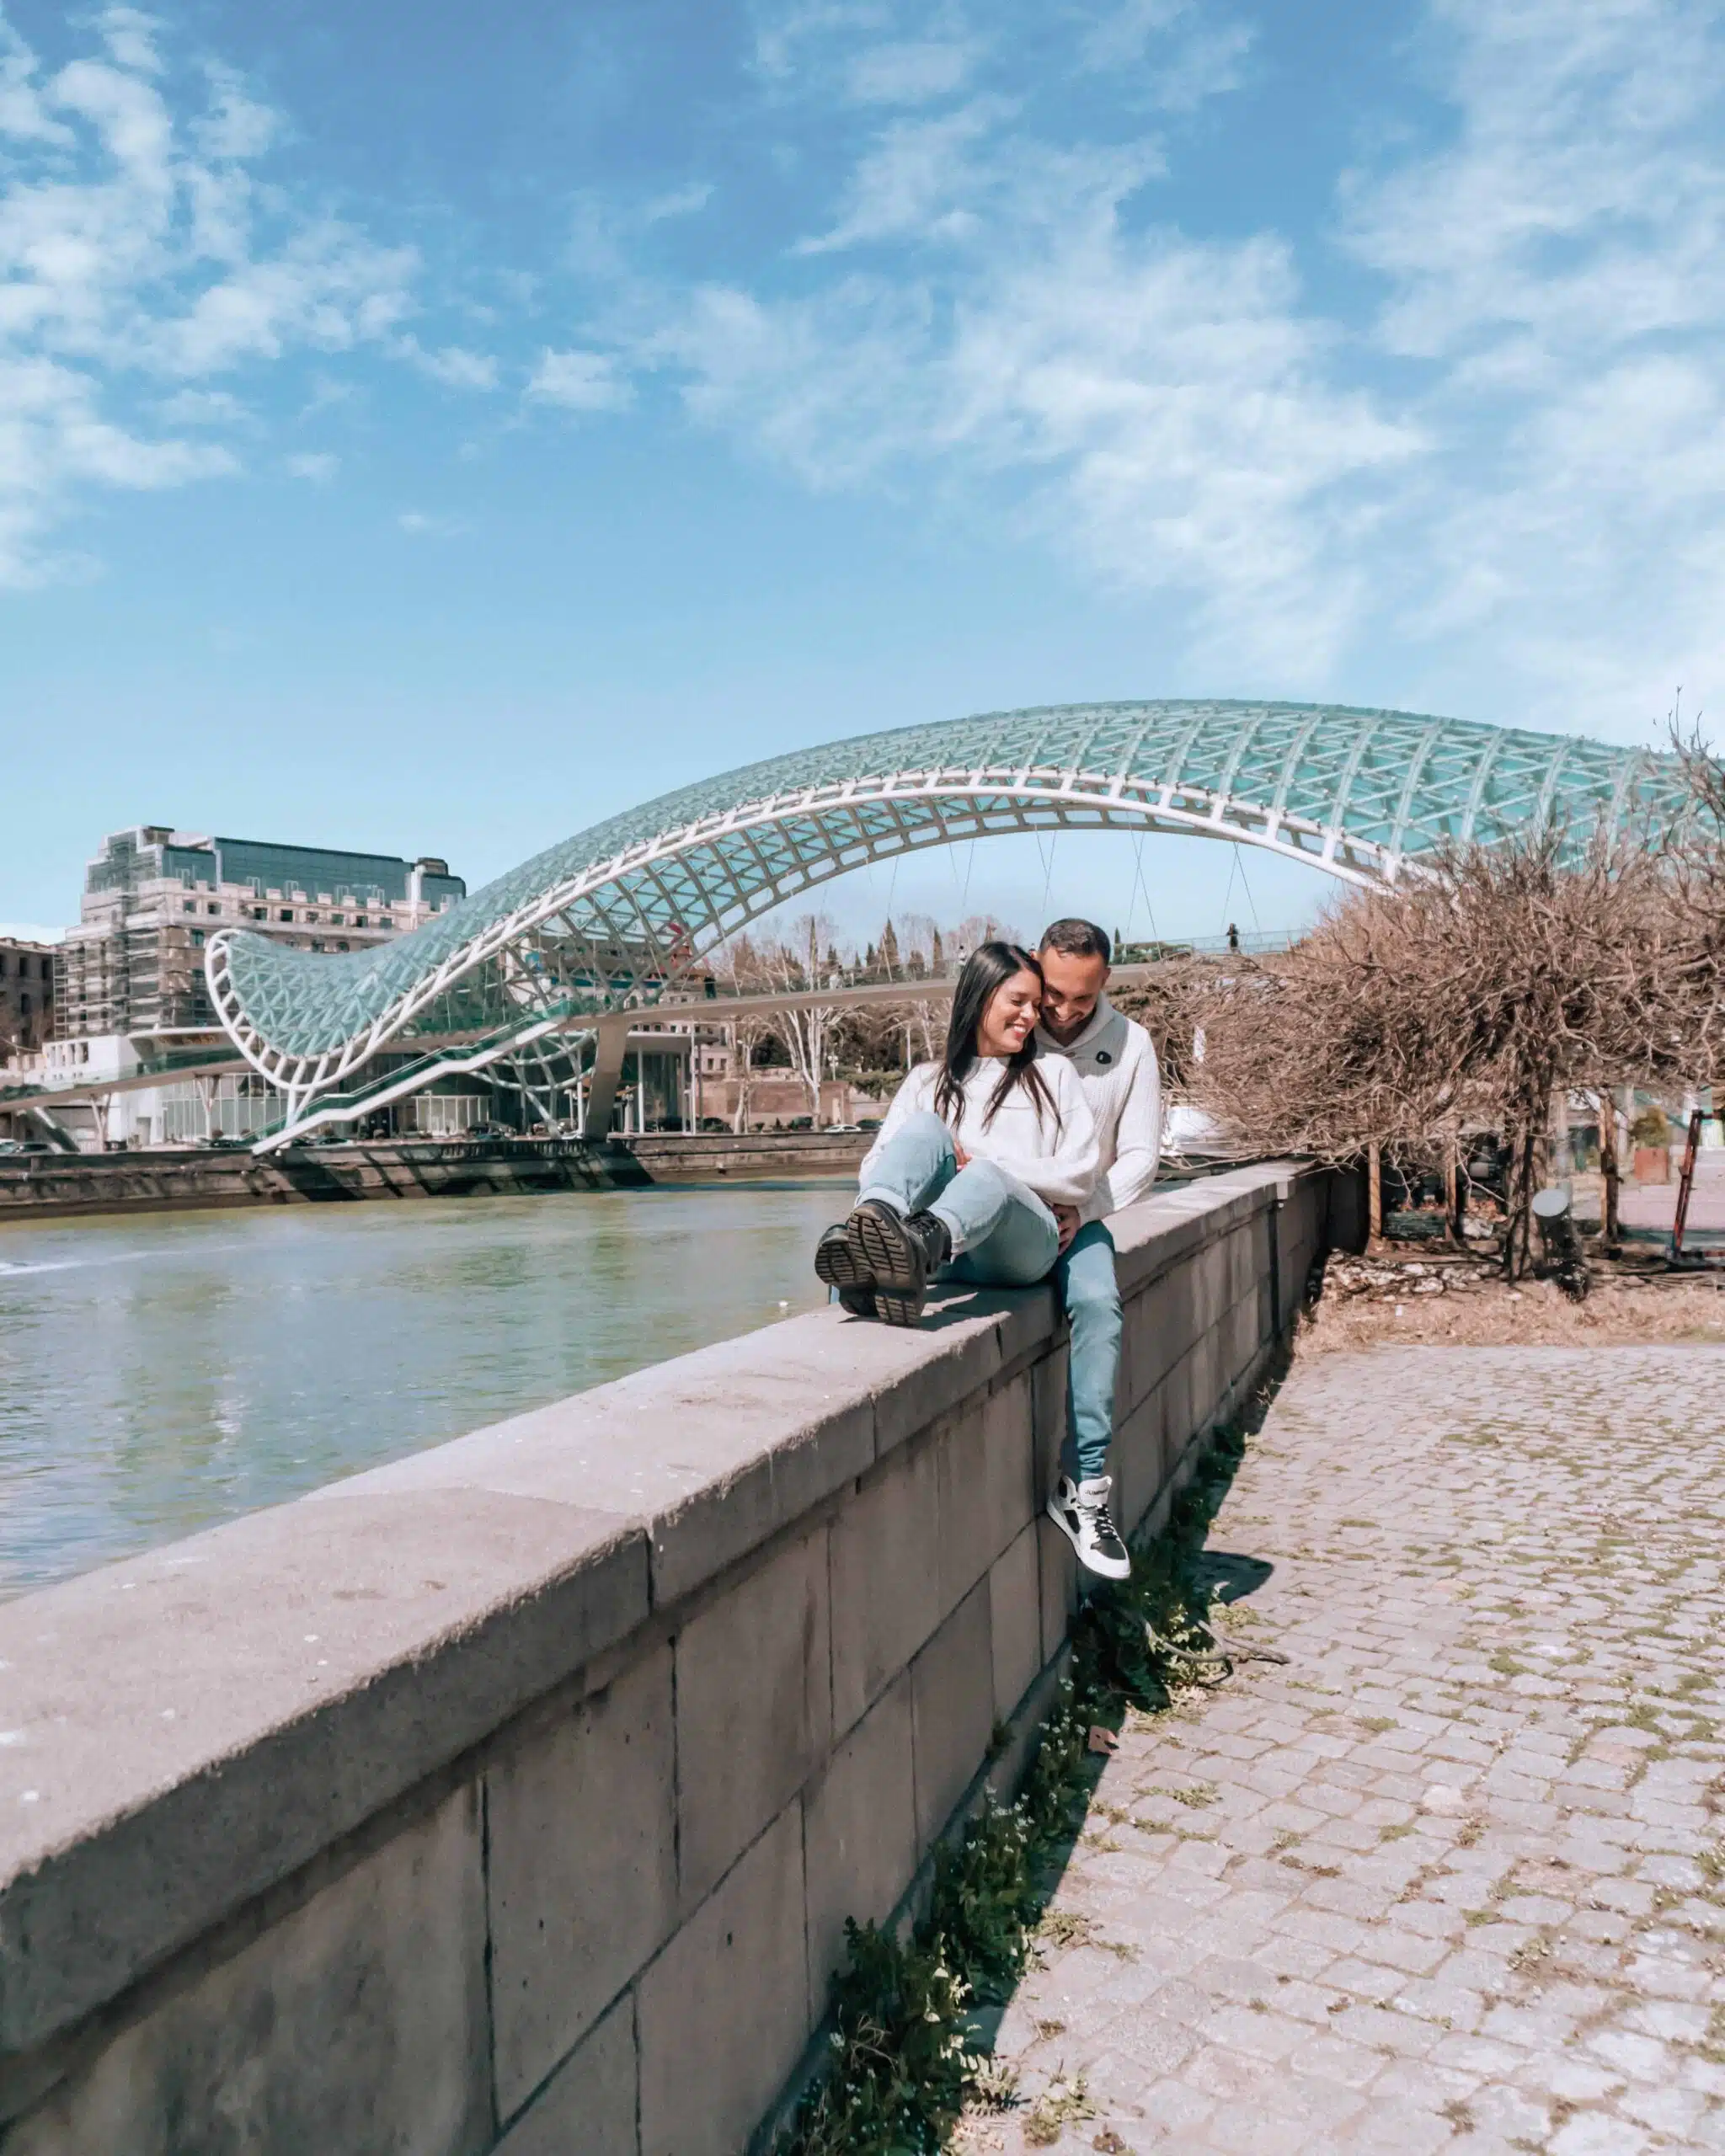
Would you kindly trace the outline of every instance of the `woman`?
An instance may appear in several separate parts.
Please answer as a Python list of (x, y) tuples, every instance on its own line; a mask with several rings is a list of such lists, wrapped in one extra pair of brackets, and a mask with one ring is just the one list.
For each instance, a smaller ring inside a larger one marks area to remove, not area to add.
[(1050, 1204), (1082, 1205), (1097, 1174), (1098, 1145), (1081, 1081), (1066, 1057), (1039, 1058), (1033, 1034), (1044, 987), (1038, 959), (1017, 945), (991, 940), (970, 954), (956, 985), (943, 1057), (919, 1065), (905, 1079), (860, 1173), (859, 1201), (847, 1219), (825, 1231), (816, 1251), (815, 1271), (852, 1313), (905, 1326), (919, 1321), (930, 1282), (938, 1273), (978, 1285), (1029, 1285), (1046, 1277), (1060, 1252), (1060, 1232)]

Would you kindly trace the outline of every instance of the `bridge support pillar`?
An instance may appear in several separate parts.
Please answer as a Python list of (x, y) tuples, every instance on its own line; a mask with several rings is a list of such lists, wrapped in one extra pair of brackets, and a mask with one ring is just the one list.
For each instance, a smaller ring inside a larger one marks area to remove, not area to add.
[(602, 1141), (608, 1131), (620, 1084), (628, 1048), (628, 1025), (600, 1026), (596, 1032), (594, 1063), (588, 1077), (583, 1135), (590, 1141)]

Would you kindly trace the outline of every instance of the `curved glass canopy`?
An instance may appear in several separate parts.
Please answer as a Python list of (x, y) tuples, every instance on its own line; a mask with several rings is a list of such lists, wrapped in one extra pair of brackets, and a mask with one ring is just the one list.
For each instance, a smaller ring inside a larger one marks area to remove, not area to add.
[(996, 833), (1068, 828), (1156, 829), (1257, 845), (1357, 883), (1392, 883), (1407, 864), (1446, 841), (1490, 841), (1557, 819), (1579, 830), (1678, 804), (1682, 789), (1673, 759), (1575, 738), (1388, 711), (1282, 703), (1153, 702), (1037, 708), (866, 734), (748, 766), (657, 798), (556, 845), (386, 947), (342, 954), (293, 952), (255, 934), (227, 931), (211, 942), (206, 964), (216, 1010), (242, 1054), (290, 1096), (290, 1121), (388, 1043), (450, 1033), (505, 1033), (650, 995), (759, 913), (867, 861)]

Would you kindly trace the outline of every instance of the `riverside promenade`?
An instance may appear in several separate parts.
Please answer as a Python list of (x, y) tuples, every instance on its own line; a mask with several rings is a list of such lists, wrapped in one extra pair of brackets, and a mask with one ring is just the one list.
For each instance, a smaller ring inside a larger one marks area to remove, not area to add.
[(997, 2049), (1018, 2071), (1019, 2109), (965, 2122), (962, 2146), (1281, 2156), (1360, 2151), (1591, 2156), (1725, 2148), (1725, 1653), (1721, 1640), (1725, 1348), (1701, 1346), (1590, 1349), (1431, 1348), (1298, 1360), (1210, 1531), (1216, 1573), (1246, 1588), (1232, 1629), (1290, 1656), (1287, 1667), (1248, 1662), (1226, 1688), (1126, 1727), (1044, 1925), (1044, 1956), (1006, 2011)]

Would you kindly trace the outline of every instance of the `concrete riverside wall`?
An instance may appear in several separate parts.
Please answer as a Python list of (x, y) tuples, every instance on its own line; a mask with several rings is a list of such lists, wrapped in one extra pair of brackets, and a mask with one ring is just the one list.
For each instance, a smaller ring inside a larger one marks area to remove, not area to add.
[(668, 1181), (854, 1173), (871, 1140), (855, 1133), (649, 1134), (592, 1145), (583, 1139), (408, 1140), (299, 1148), (259, 1157), (243, 1149), (141, 1150), (88, 1155), (54, 1153), (0, 1158), (0, 1226), (8, 1222), (118, 1212), (434, 1197), (518, 1195), (544, 1192), (638, 1187)]
[(103, 1154), (46, 1153), (0, 1158), (0, 1226), (10, 1222), (115, 1212), (219, 1209), (242, 1206), (477, 1195), (491, 1196), (645, 1185), (653, 1177), (622, 1147), (595, 1147), (580, 1139), (473, 1141), (430, 1139), (297, 1148), (260, 1157), (244, 1149), (126, 1150)]
[[(0, 1609), (0, 2148), (6, 2156), (736, 2156), (781, 2093), (820, 2020), (846, 1916), (884, 1918), (900, 1901), (1007, 1723), (1060, 1652), (1076, 1591), (1070, 1549), (1039, 1514), (1062, 1430), (1065, 1348), (1051, 1294), (952, 1293), (915, 1332), (810, 1312)], [(1124, 1518), (1155, 1523), (1210, 1428), (1257, 1375), (1327, 1238), (1330, 1177), (1260, 1166), (1161, 1194), (1115, 1221), (1127, 1312), (1115, 1468)]]

